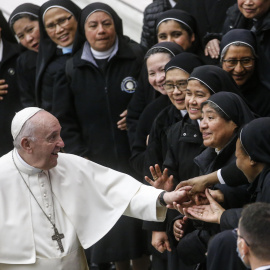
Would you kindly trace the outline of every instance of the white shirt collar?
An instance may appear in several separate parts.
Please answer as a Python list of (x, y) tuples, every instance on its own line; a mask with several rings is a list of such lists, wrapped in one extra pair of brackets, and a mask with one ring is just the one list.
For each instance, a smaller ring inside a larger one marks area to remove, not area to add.
[(0, 37), (0, 63), (2, 61), (3, 53), (3, 42)]
[(270, 268), (270, 265), (265, 265), (267, 266), (262, 266), (255, 269), (253, 270), (265, 270)]
[(184, 117), (186, 115), (187, 111), (188, 110), (180, 110), (182, 117)]
[(172, 0), (169, 0), (170, 4), (171, 4), (172, 8), (176, 5), (176, 2)]

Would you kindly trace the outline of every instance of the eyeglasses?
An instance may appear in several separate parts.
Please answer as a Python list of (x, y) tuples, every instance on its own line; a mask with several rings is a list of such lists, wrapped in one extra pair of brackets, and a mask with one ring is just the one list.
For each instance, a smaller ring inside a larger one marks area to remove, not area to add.
[(168, 93), (173, 92), (175, 87), (178, 89), (176, 90), (184, 91), (186, 90), (188, 82), (186, 81), (188, 80), (182, 80), (184, 81), (180, 81), (175, 84), (169, 83), (167, 83), (163, 84), (164, 89), (168, 92)]
[(69, 22), (73, 15), (68, 16), (70, 17), (64, 18), (59, 19), (57, 23), (51, 23), (45, 26), (46, 29), (51, 32), (55, 31), (57, 25), (61, 27), (63, 27), (67, 26)]
[(246, 241), (244, 237), (243, 237), (237, 232), (239, 231), (238, 228), (236, 228), (232, 230), (232, 232), (236, 238), (238, 237), (243, 239), (247, 245), (248, 246), (250, 246), (250, 244)]
[(224, 61), (226, 67), (230, 69), (232, 69), (236, 67), (239, 61), (243, 67), (248, 68), (253, 66), (255, 58), (247, 57), (246, 58), (238, 59), (231, 59), (223, 60), (223, 63)]

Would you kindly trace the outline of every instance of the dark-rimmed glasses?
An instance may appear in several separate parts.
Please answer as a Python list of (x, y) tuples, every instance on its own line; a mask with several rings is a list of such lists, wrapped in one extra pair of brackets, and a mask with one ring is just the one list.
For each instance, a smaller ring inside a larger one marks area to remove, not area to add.
[(243, 236), (240, 235), (239, 232), (238, 228), (233, 229), (232, 231), (236, 238), (238, 237), (243, 239), (247, 245), (247, 246), (251, 246), (250, 245)]
[(58, 26), (63, 27), (67, 26), (69, 22), (73, 15), (68, 16), (70, 17), (64, 18), (59, 19), (57, 23), (51, 23), (45, 26), (45, 27), (47, 30), (48, 31), (52, 32), (56, 30), (56, 29), (57, 24)]
[(222, 62), (224, 62), (226, 67), (229, 69), (232, 69), (236, 67), (239, 61), (240, 63), (244, 68), (248, 68), (253, 66), (254, 64), (254, 62), (255, 58), (247, 57), (246, 58), (238, 59), (232, 59), (222, 60)]
[(184, 91), (186, 90), (188, 82), (187, 80), (182, 80), (180, 81), (175, 84), (171, 83), (167, 83), (163, 84), (164, 89), (169, 93), (174, 91), (174, 90), (176, 86), (177, 90)]

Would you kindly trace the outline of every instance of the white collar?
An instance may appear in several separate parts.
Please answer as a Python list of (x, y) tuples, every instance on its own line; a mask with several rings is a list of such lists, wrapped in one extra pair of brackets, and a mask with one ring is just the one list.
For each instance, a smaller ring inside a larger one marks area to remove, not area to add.
[[(14, 161), (21, 171), (22, 171), (28, 174), (33, 175), (31, 174), (36, 174), (42, 171), (43, 170), (34, 167), (25, 162), (21, 157), (18, 152), (16, 148), (14, 148), (14, 158), (15, 159), (15, 157), (17, 157), (16, 160), (14, 160)], [(19, 161), (19, 165), (17, 162), (16, 162), (17, 160)]]
[(270, 268), (270, 265), (265, 265), (267, 266), (262, 266), (255, 269), (253, 270), (265, 270)]
[(0, 39), (0, 63), (2, 61), (3, 55), (3, 42), (1, 38)]
[(183, 118), (186, 114), (188, 112), (186, 111), (188, 110), (180, 110), (180, 112)]
[(117, 37), (114, 44), (109, 50), (105, 51), (98, 51), (94, 50), (91, 46), (90, 48), (93, 55), (95, 59), (107, 59), (111, 56), (115, 49), (115, 47), (118, 51), (118, 39)]
[(170, 4), (171, 4), (172, 8), (176, 5), (176, 2), (173, 0), (169, 0)]

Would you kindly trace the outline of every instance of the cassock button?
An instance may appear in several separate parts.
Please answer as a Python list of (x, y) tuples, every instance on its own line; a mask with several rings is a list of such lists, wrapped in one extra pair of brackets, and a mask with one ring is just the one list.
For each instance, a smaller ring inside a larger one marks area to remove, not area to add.
[(46, 197), (47, 195), (46, 196), (45, 192), (43, 196)]
[(44, 187), (44, 183), (41, 183), (41, 187)]
[(50, 207), (49, 206), (48, 202), (47, 204), (46, 202), (46, 208)]
[(186, 133), (183, 133), (183, 136), (186, 136)]

